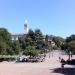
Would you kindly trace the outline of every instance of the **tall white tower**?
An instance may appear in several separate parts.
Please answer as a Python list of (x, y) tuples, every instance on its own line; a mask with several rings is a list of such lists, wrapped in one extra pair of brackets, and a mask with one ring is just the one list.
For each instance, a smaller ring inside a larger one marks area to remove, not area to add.
[(29, 29), (28, 25), (28, 21), (26, 20), (25, 20), (24, 24), (24, 28), (26, 35), (28, 33)]

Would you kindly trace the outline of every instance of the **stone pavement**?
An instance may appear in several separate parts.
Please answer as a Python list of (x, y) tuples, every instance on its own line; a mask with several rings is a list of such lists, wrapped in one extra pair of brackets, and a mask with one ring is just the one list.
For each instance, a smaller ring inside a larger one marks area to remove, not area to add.
[[(46, 60), (44, 62), (32, 63), (22, 63), (8, 62), (4, 62), (0, 63), (0, 75), (68, 75), (63, 72), (53, 72), (55, 68), (60, 69), (61, 69), (59, 61), (57, 56), (52, 56), (54, 57), (49, 58), (47, 54)], [(72, 66), (68, 65), (64, 66), (68, 68), (71, 67), (72, 69)], [(67, 56), (64, 56), (64, 58), (67, 58)], [(74, 72), (73, 75), (75, 75)], [(69, 75), (70, 75), (70, 74), (69, 73)]]

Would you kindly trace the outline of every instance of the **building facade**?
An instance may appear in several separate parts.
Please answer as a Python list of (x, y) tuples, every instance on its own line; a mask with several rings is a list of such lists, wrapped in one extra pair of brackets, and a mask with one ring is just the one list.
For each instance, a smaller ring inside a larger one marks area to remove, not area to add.
[(19, 40), (17, 39), (23, 36), (23, 35), (27, 35), (29, 30), (28, 24), (27, 20), (25, 20), (24, 27), (25, 32), (23, 33), (12, 33), (11, 35), (12, 41), (15, 40)]

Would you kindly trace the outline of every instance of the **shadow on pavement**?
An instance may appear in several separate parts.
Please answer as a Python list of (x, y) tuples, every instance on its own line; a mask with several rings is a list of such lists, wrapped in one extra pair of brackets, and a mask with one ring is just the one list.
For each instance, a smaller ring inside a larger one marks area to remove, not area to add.
[(57, 68), (53, 69), (49, 69), (54, 71), (51, 72), (54, 73), (58, 73), (66, 75), (75, 75), (75, 68), (62, 68), (64, 69), (60, 68)]

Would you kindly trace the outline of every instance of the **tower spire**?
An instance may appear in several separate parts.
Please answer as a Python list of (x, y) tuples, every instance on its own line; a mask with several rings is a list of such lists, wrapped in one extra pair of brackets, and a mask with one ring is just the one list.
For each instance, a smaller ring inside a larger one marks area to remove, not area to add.
[(29, 29), (28, 25), (28, 21), (26, 20), (25, 20), (24, 24), (24, 28), (26, 35), (28, 33)]

